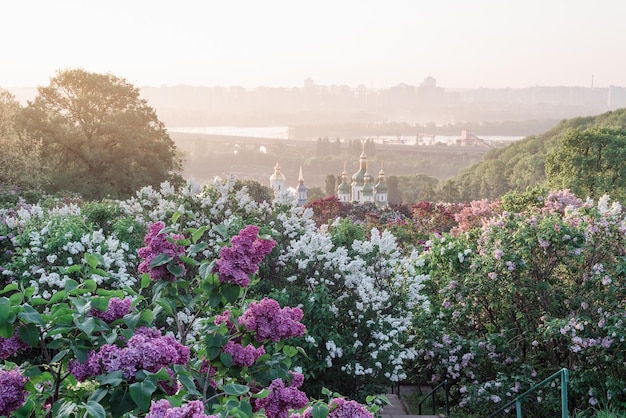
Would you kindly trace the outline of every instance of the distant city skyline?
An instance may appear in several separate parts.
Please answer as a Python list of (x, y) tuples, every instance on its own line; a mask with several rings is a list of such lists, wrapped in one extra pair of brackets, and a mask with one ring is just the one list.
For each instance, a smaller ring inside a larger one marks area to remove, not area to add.
[(0, 88), (46, 86), (58, 69), (81, 68), (93, 72), (114, 74), (139, 87), (169, 85), (266, 87), (300, 87), (308, 77), (319, 85), (341, 85), (386, 88), (402, 83), (418, 86), (428, 75), (437, 79), (437, 85), (449, 88), (520, 88), (536, 86), (626, 86), (626, 58), (621, 43), (626, 37), (626, 25), (621, 21), (626, 14), (626, 3), (618, 0), (549, 0), (504, 1), (498, 0), (449, 0), (445, 1), (391, 0), (294, 1), (286, 0), (212, 2), (196, 0), (172, 2), (153, 0), (113, 0), (106, 2), (25, 0), (18, 2), (1, 2), (0, 13), (4, 18), (0, 30), (3, 47), (0, 63)]

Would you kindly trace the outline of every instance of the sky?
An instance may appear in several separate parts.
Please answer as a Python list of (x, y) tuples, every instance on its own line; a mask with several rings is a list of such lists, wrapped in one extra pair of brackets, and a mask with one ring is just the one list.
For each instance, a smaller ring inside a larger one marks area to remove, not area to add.
[(0, 88), (47, 86), (58, 70), (74, 68), (121, 77), (138, 87), (169, 85), (298, 87), (308, 78), (321, 85), (341, 85), (386, 88), (402, 83), (417, 85), (432, 75), (443, 88), (519, 88), (535, 86), (626, 86), (626, 0), (214, 0), (20, 0), (0, 2)]

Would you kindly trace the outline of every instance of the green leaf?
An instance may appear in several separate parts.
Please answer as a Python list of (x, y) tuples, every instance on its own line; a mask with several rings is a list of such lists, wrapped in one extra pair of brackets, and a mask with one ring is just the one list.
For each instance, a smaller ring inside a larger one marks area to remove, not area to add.
[(200, 266), (199, 268), (199, 272), (200, 278), (204, 280), (212, 273), (213, 265), (214, 262), (203, 261)]
[(172, 215), (172, 216), (171, 220), (172, 224), (176, 224), (178, 220), (182, 214), (181, 212), (177, 211)]
[(270, 394), (270, 390), (268, 388), (264, 388), (263, 390), (257, 393), (253, 394), (252, 395), (253, 398), (265, 398)]
[(223, 351), (220, 355), (220, 360), (225, 367), (229, 368), (232, 364), (233, 358), (231, 354), (224, 352)]
[(248, 386), (232, 383), (233, 384), (228, 384), (223, 386), (222, 389), (226, 394), (234, 396), (240, 396), (245, 394), (249, 392), (249, 388)]
[(0, 291), (0, 294), (3, 294), (12, 291), (18, 290), (18, 286), (17, 283), (11, 283), (7, 285), (6, 285), (2, 291)]
[(30, 323), (25, 325), (18, 328), (18, 334), (21, 340), (27, 344), (33, 347), (39, 347), (39, 329), (34, 323)]
[(83, 267), (79, 264), (77, 264), (67, 267), (61, 267), (60, 270), (62, 274), (69, 274), (77, 272), (81, 270), (82, 268)]
[(228, 238), (228, 228), (227, 226), (223, 224), (218, 224), (220, 225), (215, 225), (214, 224), (213, 229), (217, 232), (224, 238)]
[(1, 324), (0, 325), (0, 337), (5, 338), (7, 339), (12, 337), (14, 333), (14, 329), (12, 324), (6, 322)]
[(69, 349), (65, 349), (60, 351), (51, 359), (50, 363), (56, 363), (61, 361), (70, 350)]
[(68, 279), (65, 283), (65, 285), (64, 287), (67, 292), (70, 292), (75, 289), (78, 288), (78, 282), (72, 279)]
[(190, 376), (186, 375), (179, 375), (178, 378), (179, 381), (190, 395), (199, 395), (199, 392), (197, 391), (195, 382)]
[(141, 288), (142, 289), (144, 289), (149, 287), (152, 282), (152, 280), (150, 277), (149, 273), (144, 273), (143, 275), (142, 273)]
[(152, 395), (155, 391), (156, 387), (155, 383), (154, 383), (149, 380), (137, 382), (130, 385), (129, 389), (131, 398), (139, 408), (143, 411), (147, 411), (150, 406)]
[(11, 309), (11, 303), (9, 299), (5, 297), (1, 297), (0, 300), (0, 324), (4, 323), (8, 320)]
[(67, 293), (65, 290), (60, 290), (62, 291), (58, 291), (55, 293), (54, 294), (49, 301), (49, 303), (53, 304), (58, 302), (62, 300), (66, 297)]
[(319, 403), (314, 405), (311, 409), (311, 413), (313, 418), (325, 418), (328, 416), (329, 410), (328, 406)]
[(158, 256), (154, 257), (150, 264), (149, 268), (151, 269), (168, 263), (169, 262), (174, 258), (166, 254), (159, 254)]
[(88, 265), (92, 268), (96, 268), (100, 263), (98, 259), (95, 255), (90, 253), (86, 253), (84, 256), (85, 261), (87, 265)]
[(228, 283), (224, 283), (220, 288), (220, 292), (229, 303), (233, 303), (240, 297), (243, 288), (237, 285)]
[(97, 380), (99, 380), (101, 385), (105, 385), (118, 386), (123, 380), (123, 371), (121, 370), (116, 370), (114, 371), (109, 373), (103, 376), (102, 376)]
[(188, 256), (182, 255), (178, 258), (186, 264), (194, 266), (196, 266), (200, 265), (200, 263), (194, 259)]
[[(209, 227), (205, 225), (199, 228), (192, 233), (192, 241), (194, 244), (198, 242), (198, 241), (204, 234), (209, 228)], [(196, 252), (198, 251), (193, 251)]]
[(171, 263), (167, 264), (167, 269), (170, 273), (176, 277), (180, 277), (182, 276), (184, 272), (183, 267), (175, 263)]
[(74, 321), (75, 325), (88, 336), (91, 336), (96, 327), (95, 317), (91, 316), (87, 316), (89, 317), (86, 317), (81, 320), (77, 317)]
[(12, 305), (19, 305), (23, 302), (24, 296), (22, 292), (18, 292), (13, 294), (9, 297), (9, 299)]
[(170, 315), (174, 315), (173, 310), (171, 306), (167, 300), (163, 299), (158, 299), (157, 301), (156, 299), (156, 304), (160, 306)]
[(24, 294), (27, 299), (30, 299), (33, 295), (34, 294), (36, 289), (33, 287), (29, 287), (25, 289)]
[(83, 287), (90, 292), (94, 292), (95, 291), (97, 287), (97, 283), (92, 279), (88, 279), (83, 282)]

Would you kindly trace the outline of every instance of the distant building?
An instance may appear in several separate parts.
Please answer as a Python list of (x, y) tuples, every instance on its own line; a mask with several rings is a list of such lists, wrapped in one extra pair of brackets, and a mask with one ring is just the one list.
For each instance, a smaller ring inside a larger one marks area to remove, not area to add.
[(461, 138), (456, 140), (456, 144), (462, 146), (489, 146), (484, 140), (475, 135), (472, 131), (466, 130), (461, 130)]
[(304, 179), (302, 169), (302, 167), (300, 167), (299, 178), (299, 183), (297, 188), (298, 206), (302, 206), (306, 203), (307, 199), (307, 189), (305, 185), (304, 184)]
[[(375, 179), (367, 170), (367, 157), (364, 151), (360, 155), (359, 166), (359, 170), (351, 176), (351, 183), (348, 183), (348, 175), (346, 171), (345, 162), (341, 182), (337, 188), (337, 196), (340, 202), (347, 203), (361, 203), (372, 202), (379, 206), (388, 206), (388, 190), (382, 165), (378, 175)], [(285, 190), (286, 179), (282, 173), (278, 162), (274, 168), (274, 172), (270, 177), (270, 186), (275, 193)], [(302, 207), (307, 201), (307, 189), (304, 183), (304, 179), (302, 167), (300, 167), (298, 183), (296, 190), (297, 204)]]
[(282, 174), (280, 166), (277, 162), (274, 168), (274, 173), (270, 177), (270, 186), (274, 192), (279, 192), (285, 190), (285, 186), (286, 180), (285, 176)]

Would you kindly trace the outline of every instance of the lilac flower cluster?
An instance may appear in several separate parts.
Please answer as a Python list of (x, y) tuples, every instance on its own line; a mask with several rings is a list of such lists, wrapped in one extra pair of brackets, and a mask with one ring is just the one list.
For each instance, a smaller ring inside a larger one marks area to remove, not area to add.
[(346, 400), (342, 398), (335, 398), (329, 402), (330, 412), (327, 418), (372, 418), (375, 416), (371, 413), (360, 404), (358, 402), (350, 400)]
[(162, 336), (158, 329), (141, 327), (135, 330), (135, 335), (129, 339), (126, 347), (122, 348), (115, 345), (107, 344), (102, 346), (99, 352), (91, 351), (86, 362), (82, 364), (77, 360), (70, 362), (67, 369), (75, 376), (78, 381), (82, 381), (99, 374), (122, 370), (124, 378), (131, 380), (135, 377), (137, 371), (142, 369), (154, 373), (173, 364), (185, 364), (189, 361), (190, 352), (189, 348), (179, 343), (171, 336)]
[(11, 417), (12, 412), (21, 407), (25, 401), (27, 393), (25, 389), (24, 390), (25, 379), (19, 371), (15, 370), (8, 371), (0, 370), (0, 416)]
[(239, 343), (231, 340), (223, 347), (224, 351), (232, 356), (233, 360), (232, 364), (235, 366), (244, 367), (249, 367), (260, 357), (265, 353), (264, 345), (257, 348), (250, 344), (243, 346)]
[(100, 311), (96, 309), (91, 309), (91, 315), (92, 315), (101, 319), (107, 323), (110, 323), (114, 321), (122, 318), (129, 313), (132, 301), (130, 298), (126, 298), (122, 299), (114, 297), (109, 300), (108, 307), (107, 311)]
[(6, 359), (14, 354), (19, 351), (28, 348), (28, 345), (23, 342), (20, 338), (16, 329), (13, 334), (10, 338), (6, 338), (0, 337), (0, 359)]
[[(167, 279), (172, 281), (176, 279), (168, 270), (166, 264), (150, 268), (151, 263), (156, 256), (163, 254), (170, 256), (183, 270), (183, 275), (186, 271), (184, 263), (178, 257), (185, 254), (185, 247), (168, 241), (168, 236), (161, 232), (165, 227), (164, 222), (155, 222), (151, 226), (149, 231), (144, 240), (147, 245), (138, 250), (139, 257), (143, 259), (138, 268), (139, 272), (144, 273), (149, 273), (152, 280)], [(174, 241), (184, 239), (183, 234), (173, 234), (171, 237)]]
[(248, 308), (239, 319), (240, 324), (244, 325), (248, 331), (254, 331), (256, 340), (262, 342), (269, 339), (275, 342), (285, 339), (303, 336), (306, 330), (305, 326), (299, 322), (303, 317), (303, 311), (299, 308), (286, 307), (281, 309), (277, 301), (268, 298), (264, 298), (259, 302), (251, 302)]
[(290, 385), (286, 386), (282, 379), (276, 379), (272, 381), (269, 387), (270, 393), (266, 398), (253, 399), (253, 409), (255, 412), (264, 409), (266, 418), (288, 418), (290, 409), (298, 409), (302, 408), (308, 404), (308, 399), (305, 393), (297, 389), (302, 385), (304, 378), (301, 373), (290, 372), (292, 375), (292, 380)]
[(192, 401), (180, 407), (172, 407), (167, 399), (163, 399), (156, 402), (152, 402), (149, 412), (146, 416), (146, 418), (220, 418), (216, 415), (206, 415), (204, 412), (204, 407), (201, 401), (198, 400)]
[(258, 270), (258, 265), (266, 255), (270, 253), (275, 245), (275, 241), (271, 240), (262, 239), (258, 237), (259, 228), (254, 225), (248, 225), (235, 236), (231, 240), (231, 247), (223, 247), (220, 251), (219, 257), (214, 267), (213, 272), (217, 272), (220, 282), (225, 283), (233, 283), (243, 287), (249, 286), (250, 281), (249, 274), (255, 274)]

